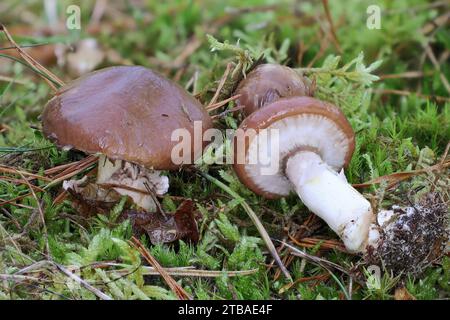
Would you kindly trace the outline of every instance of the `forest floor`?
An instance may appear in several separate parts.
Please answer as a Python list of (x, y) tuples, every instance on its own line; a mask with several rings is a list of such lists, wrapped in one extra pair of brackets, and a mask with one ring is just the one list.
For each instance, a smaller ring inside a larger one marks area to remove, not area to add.
[[(173, 299), (187, 297), (199, 299), (437, 299), (449, 297), (450, 261), (448, 255), (430, 265), (419, 275), (393, 274), (381, 268), (381, 273), (373, 274), (360, 256), (348, 253), (337, 236), (302, 204), (296, 195), (276, 200), (268, 200), (254, 194), (239, 182), (230, 165), (198, 166), (192, 169), (166, 173), (170, 181), (169, 193), (160, 199), (165, 212), (175, 212), (183, 201), (193, 200), (199, 231), (199, 242), (181, 241), (152, 245), (146, 235), (134, 239), (130, 221), (121, 218), (129, 205), (125, 197), (111, 209), (83, 214), (73, 198), (62, 189), (62, 180), (81, 177), (96, 170), (96, 160), (78, 151), (59, 149), (43, 136), (39, 116), (54, 92), (44, 77), (26, 62), (11, 60), (15, 50), (1, 49), (0, 54), (0, 281), (0, 299)], [(278, 63), (300, 69), (317, 84), (317, 98), (330, 101), (341, 107), (356, 133), (356, 149), (346, 174), (349, 183), (360, 184), (376, 179), (359, 190), (375, 205), (386, 208), (393, 204), (407, 205), (431, 190), (437, 191), (449, 203), (448, 145), (450, 140), (450, 87), (449, 82), (450, 30), (446, 27), (450, 7), (446, 1), (403, 0), (395, 1), (280, 1), (260, 0), (234, 1), (132, 1), (126, 2), (84, 1), (81, 10), (81, 29), (35, 35), (38, 31), (46, 29), (55, 16), (38, 1), (9, 1), (0, 3), (0, 19), (20, 46), (38, 45), (28, 51), (63, 82), (76, 78), (70, 60), (58, 64), (44, 51), (68, 46), (88, 37), (96, 39), (102, 58), (96, 68), (121, 64), (142, 65), (160, 72), (184, 87), (210, 109), (217, 128), (237, 128), (243, 117), (234, 108), (233, 88), (243, 72), (260, 62)], [(275, 262), (249, 214), (256, 214), (275, 246), (293, 281), (286, 278)], [(66, 8), (77, 1), (57, 1), (57, 22), (65, 24)], [(381, 8), (378, 30), (375, 13), (367, 8), (374, 3)], [(149, 266), (152, 257), (167, 270), (165, 274)], [(11, 46), (1, 33), (0, 48)]]

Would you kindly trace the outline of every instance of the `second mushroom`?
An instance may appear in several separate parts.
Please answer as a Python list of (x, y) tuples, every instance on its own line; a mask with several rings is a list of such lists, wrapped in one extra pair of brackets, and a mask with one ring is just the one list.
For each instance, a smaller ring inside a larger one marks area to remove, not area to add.
[[(241, 132), (248, 132), (251, 128), (257, 134), (241, 147), (236, 148), (234, 169), (241, 181), (257, 194), (270, 198), (286, 197), (290, 192), (295, 191), (306, 206), (325, 221), (340, 237), (348, 250), (355, 252), (364, 251), (372, 237), (371, 227), (374, 217), (370, 203), (348, 183), (341, 170), (348, 165), (355, 147), (355, 137), (351, 126), (342, 111), (336, 106), (305, 95), (309, 93), (307, 82), (286, 67), (274, 65), (261, 65), (240, 84), (237, 91), (243, 98), (237, 103), (244, 104), (250, 114), (240, 125)], [(273, 142), (257, 139), (260, 134), (275, 129), (278, 133), (277, 149), (270, 148)], [(276, 162), (277, 172), (273, 174), (264, 174), (262, 169), (268, 165), (260, 162), (261, 156)], [(269, 85), (275, 77), (275, 86), (256, 84), (269, 81)], [(235, 135), (235, 145), (239, 144), (238, 135)], [(261, 141), (265, 141), (266, 145), (261, 145)], [(265, 76), (267, 80), (262, 81)]]

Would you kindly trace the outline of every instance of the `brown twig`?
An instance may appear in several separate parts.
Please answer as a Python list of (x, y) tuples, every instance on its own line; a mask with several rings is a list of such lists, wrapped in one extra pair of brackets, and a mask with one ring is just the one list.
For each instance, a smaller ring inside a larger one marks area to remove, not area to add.
[(11, 205), (24, 208), (30, 209), (34, 209), (33, 207), (21, 204), (16, 203), (16, 201), (18, 201), (31, 195), (31, 193), (26, 194), (12, 199), (6, 200), (0, 199), (0, 207), (4, 206), (5, 205)]
[(211, 119), (214, 120), (218, 118), (221, 118), (225, 116), (230, 113), (233, 113), (237, 111), (241, 110), (245, 108), (245, 105), (240, 105), (240, 106), (232, 108), (233, 109), (228, 109), (223, 112), (222, 113), (211, 116)]
[[(190, 266), (188, 267), (164, 268), (165, 271), (170, 275), (176, 277), (196, 277), (213, 278), (220, 277), (226, 275), (229, 277), (237, 277), (249, 275), (257, 273), (259, 269), (242, 270), (236, 271), (220, 270), (216, 271), (206, 270), (200, 270)], [(160, 275), (159, 271), (153, 267), (141, 266), (141, 271), (143, 275)], [(110, 267), (119, 267), (123, 265), (114, 263), (102, 263), (101, 267), (105, 268)], [(115, 273), (124, 274), (130, 272), (126, 268), (121, 270), (114, 270)]]
[(83, 159), (81, 160), (69, 163), (64, 164), (50, 168), (44, 171), (44, 173), (46, 176), (50, 176), (54, 174), (58, 173), (68, 168), (73, 167), (85, 161), (85, 159)]
[(89, 23), (88, 28), (93, 28), (98, 26), (103, 15), (104, 15), (105, 11), (108, 6), (108, 0), (97, 0), (93, 9), (92, 12)]
[(207, 111), (210, 107), (210, 106), (215, 104), (225, 83), (227, 79), (231, 69), (232, 65), (232, 63), (228, 63), (226, 67), (225, 71), (220, 81), (216, 91), (213, 97), (206, 108)]
[(48, 182), (52, 180), (51, 179), (43, 176), (27, 172), (28, 171), (18, 170), (17, 169), (4, 165), (0, 165), (0, 172), (14, 174), (18, 174), (40, 180)]
[(181, 300), (191, 300), (192, 298), (166, 271), (159, 263), (149, 252), (142, 244), (138, 239), (133, 236), (130, 242), (139, 252), (152, 267), (156, 269), (177, 297)]
[(239, 98), (240, 96), (240, 94), (238, 94), (226, 99), (221, 101), (217, 103), (210, 105), (207, 107), (206, 108), (207, 111), (210, 112), (219, 108), (226, 104)]
[(49, 77), (49, 79), (43, 77), (44, 79), (49, 85), (52, 89), (56, 91), (57, 89), (54, 84), (55, 83), (60, 87), (64, 85), (64, 82), (51, 72), (43, 66), (21, 48), (14, 40), (8, 31), (6, 27), (2, 24), (0, 24), (0, 31), (3, 31), (8, 40), (16, 49), (21, 57), (30, 65), (37, 70), (43, 73)]
[(447, 79), (444, 74), (441, 70), (441, 67), (434, 54), (429, 44), (427, 43), (423, 45), (425, 46), (424, 47), (426, 54), (432, 63), (435, 69), (439, 74), (441, 81), (448, 93), (450, 93), (450, 85)]
[(318, 37), (320, 40), (320, 47), (318, 51), (311, 61), (308, 63), (307, 68), (311, 68), (316, 62), (318, 60), (324, 55), (329, 46), (329, 42), (326, 37), (321, 35), (319, 31), (318, 32)]
[(0, 81), (15, 83), (21, 84), (23, 85), (27, 85), (31, 83), (18, 79), (16, 79), (14, 78), (1, 75), (0, 76)]
[(425, 73), (421, 71), (408, 71), (406, 72), (393, 74), (389, 74), (379, 75), (380, 80), (389, 79), (404, 79), (402, 78), (408, 79), (417, 78), (421, 78), (427, 75), (431, 75), (433, 73), (427, 72), (429, 73)]
[(282, 241), (278, 240), (277, 241), (284, 244), (290, 251), (290, 253), (294, 255), (305, 259), (309, 261), (322, 267), (328, 271), (329, 271), (330, 268), (338, 270), (350, 276), (352, 276), (352, 274), (344, 268), (341, 266), (335, 263), (319, 257), (307, 253), (299, 249), (294, 246)]
[(322, 0), (322, 2), (326, 16), (330, 28), (331, 38), (333, 43), (339, 53), (342, 54), (342, 49), (339, 43), (336, 33), (329, 7), (328, 0)]
[(337, 250), (345, 253), (349, 253), (341, 242), (335, 240), (331, 240), (312, 238), (304, 238), (300, 241), (291, 236), (289, 236), (290, 240), (297, 245), (301, 247), (312, 248), (317, 246), (318, 244), (320, 249)]
[[(442, 156), (441, 160), (438, 165), (440, 166), (440, 170), (443, 170), (445, 167), (445, 160), (446, 160), (450, 150), (450, 141), (449, 141), (446, 146), (444, 153)], [(437, 175), (434, 180), (433, 186), (432, 187), (432, 191), (434, 191), (435, 187), (436, 184), (439, 178)]]
[(434, 165), (423, 169), (419, 169), (411, 171), (400, 172), (394, 173), (376, 178), (364, 183), (356, 184), (351, 185), (356, 188), (363, 188), (371, 186), (375, 184), (379, 184), (384, 182), (388, 183), (387, 189), (391, 188), (397, 184), (402, 181), (410, 178), (414, 176), (444, 169), (445, 168), (450, 167), (450, 160), (447, 160)]
[(67, 191), (68, 190), (64, 190), (58, 194), (53, 200), (52, 204), (55, 205), (62, 203), (65, 200), (69, 194)]
[(9, 281), (19, 282), (30, 281), (42, 282), (44, 280), (40, 278), (23, 275), (7, 274), (0, 274), (0, 280)]
[(431, 95), (427, 95), (419, 93), (407, 91), (406, 90), (386, 89), (372, 89), (373, 92), (381, 94), (389, 94), (405, 96), (415, 95), (421, 98), (429, 99), (431, 100), (433, 99), (439, 102), (450, 102), (450, 98), (441, 96)]
[(11, 129), (8, 125), (4, 124), (0, 124), (0, 133), (3, 133)]
[[(0, 176), (0, 180), (2, 180), (10, 182), (17, 185), (20, 184), (24, 184), (28, 185), (29, 184), (25, 181), (20, 179), (16, 179), (11, 177), (5, 176)], [(39, 192), (43, 192), (44, 190), (41, 188), (37, 186), (33, 185), (31, 185), (32, 188)]]
[(314, 276), (300, 278), (291, 283), (289, 283), (282, 287), (279, 291), (280, 294), (283, 293), (291, 288), (297, 284), (306, 282), (313, 281), (315, 280), (315, 284), (317, 284), (317, 282), (325, 281), (329, 279), (330, 278), (330, 274), (328, 273), (325, 273)]
[(50, 249), (48, 240), (47, 225), (46, 227), (45, 215), (40, 202), (33, 188), (33, 187), (23, 174), (18, 172), (21, 176), (28, 186), (32, 195), (36, 201), (38, 210), (40, 215), (44, 237), (46, 248), (46, 255), (49, 260), (50, 258)]
[(46, 189), (52, 186), (70, 178), (85, 170), (98, 161), (98, 157), (94, 155), (90, 155), (81, 161), (70, 167), (66, 169), (57, 175), (46, 185), (44, 189)]
[[(422, 27), (421, 32), (425, 35), (426, 35), (432, 32), (436, 29), (448, 23), (448, 21), (450, 18), (450, 12), (447, 12), (437, 17), (430, 22), (426, 24)], [(447, 2), (447, 1), (448, 0), (444, 1)]]

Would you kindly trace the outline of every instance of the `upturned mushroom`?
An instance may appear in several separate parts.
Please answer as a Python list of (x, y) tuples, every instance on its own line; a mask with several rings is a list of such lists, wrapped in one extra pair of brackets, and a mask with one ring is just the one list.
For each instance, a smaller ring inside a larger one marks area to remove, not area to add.
[(417, 274), (445, 253), (448, 242), (448, 210), (439, 194), (429, 194), (410, 207), (393, 205), (391, 209), (374, 213), (370, 203), (347, 182), (343, 170), (349, 163), (355, 148), (355, 138), (353, 130), (342, 112), (338, 107), (311, 97), (314, 91), (309, 81), (299, 76), (291, 69), (275, 65), (261, 65), (249, 74), (239, 85), (237, 91), (241, 95), (237, 104), (244, 105), (244, 112), (247, 116), (235, 133), (234, 142), (235, 159), (234, 168), (241, 181), (254, 192), (267, 198), (277, 198), (286, 196), (294, 190), (306, 206), (325, 221), (340, 237), (349, 251), (364, 253), (364, 259), (369, 263), (381, 264), (395, 273), (407, 272)]
[[(295, 191), (306, 206), (325, 221), (340, 237), (349, 251), (357, 252), (364, 251), (369, 241), (369, 233), (374, 217), (370, 203), (346, 181), (345, 176), (338, 173), (350, 162), (355, 146), (355, 138), (351, 125), (338, 107), (311, 97), (287, 97), (268, 104), (249, 115), (241, 124), (238, 132), (245, 133), (252, 129), (257, 134), (249, 137), (248, 142), (240, 147), (237, 132), (235, 136), (235, 161), (234, 168), (241, 181), (254, 192), (268, 198), (286, 197), (291, 191)], [(269, 166), (278, 168), (274, 174), (263, 174), (263, 168)], [(266, 135), (264, 139), (260, 139), (261, 135), (271, 130), (276, 130), (277, 135)], [(262, 158), (278, 163), (261, 163)], [(268, 141), (278, 136), (279, 141)]]
[[(118, 194), (130, 196), (139, 207), (152, 212), (155, 208), (154, 197), (148, 193), (149, 189), (159, 195), (166, 193), (169, 187), (168, 178), (161, 174), (161, 170), (174, 170), (179, 168), (180, 164), (172, 163), (171, 152), (176, 142), (171, 140), (173, 130), (184, 129), (193, 134), (194, 130), (194, 121), (201, 121), (203, 131), (212, 127), (211, 119), (200, 103), (179, 86), (156, 72), (139, 66), (116, 66), (90, 73), (62, 87), (48, 103), (42, 115), (43, 133), (60, 147), (67, 149), (76, 149), (89, 154), (99, 154), (98, 172), (96, 183), (100, 185), (111, 185)], [(194, 155), (200, 154), (204, 145), (192, 145), (192, 162)], [(64, 188), (77, 188), (77, 182), (67, 181)]]
[(240, 95), (236, 102), (238, 106), (244, 106), (243, 111), (244, 115), (248, 115), (259, 109), (265, 105), (269, 104), (280, 98), (294, 96), (312, 96), (313, 92), (313, 87), (311, 82), (306, 78), (302, 77), (289, 67), (277, 64), (260, 64), (247, 75), (245, 79), (240, 82), (235, 93)]

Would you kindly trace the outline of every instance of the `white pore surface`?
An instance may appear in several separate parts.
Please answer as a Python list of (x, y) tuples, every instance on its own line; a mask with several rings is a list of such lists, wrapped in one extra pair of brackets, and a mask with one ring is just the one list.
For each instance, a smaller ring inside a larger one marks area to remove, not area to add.
[(116, 187), (113, 189), (119, 193), (119, 194), (131, 197), (135, 204), (144, 209), (150, 212), (156, 210), (156, 205), (152, 197), (148, 193), (146, 185), (157, 194), (160, 195), (164, 194), (168, 191), (169, 185), (169, 181), (167, 176), (162, 176), (160, 171), (148, 169), (131, 163), (119, 160), (112, 161), (102, 156), (99, 160), (99, 167), (97, 179), (97, 183), (102, 184), (115, 184), (143, 191), (141, 192), (135, 191), (124, 188)]
[(314, 152), (305, 151), (297, 153), (288, 160), (286, 168), (286, 173), (289, 179), (293, 184), (297, 193), (304, 204), (314, 213), (324, 220), (329, 226), (334, 231), (340, 236), (348, 250), (355, 252), (363, 251), (367, 243), (370, 227), (374, 217), (372, 211), (370, 203), (358, 192), (349, 184), (340, 177), (339, 174), (332, 169)]
[[(248, 174), (261, 189), (268, 192), (284, 196), (289, 194), (293, 190), (292, 185), (286, 177), (283, 171), (283, 162), (286, 155), (302, 147), (311, 147), (317, 149), (324, 161), (335, 170), (340, 170), (345, 162), (345, 156), (348, 150), (349, 140), (345, 134), (334, 122), (323, 116), (310, 114), (305, 114), (282, 119), (273, 123), (266, 129), (270, 132), (273, 129), (278, 129), (279, 135), (279, 141), (271, 141), (272, 135), (268, 134), (268, 142), (261, 147), (258, 143), (261, 133), (256, 136), (252, 141), (247, 152), (246, 166), (245, 167)], [(275, 173), (268, 174), (263, 171), (269, 167), (278, 167)], [(261, 159), (269, 159), (269, 164), (262, 163)]]

